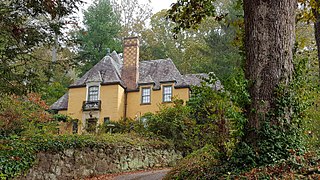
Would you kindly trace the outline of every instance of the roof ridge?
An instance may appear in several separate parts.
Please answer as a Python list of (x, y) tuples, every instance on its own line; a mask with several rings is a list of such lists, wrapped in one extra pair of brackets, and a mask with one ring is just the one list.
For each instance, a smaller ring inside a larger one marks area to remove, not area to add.
[(172, 61), (172, 59), (168, 58), (166, 59), (159, 59), (149, 60), (139, 61), (139, 63), (150, 63), (156, 61)]

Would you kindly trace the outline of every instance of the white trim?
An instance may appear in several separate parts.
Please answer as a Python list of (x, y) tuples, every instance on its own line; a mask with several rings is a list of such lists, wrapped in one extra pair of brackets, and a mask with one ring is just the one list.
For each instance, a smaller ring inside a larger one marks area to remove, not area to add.
[(98, 86), (98, 100), (102, 100), (100, 99), (101, 87), (101, 83), (99, 82), (90, 82), (86, 83), (86, 101), (88, 101), (88, 99), (89, 87), (94, 86)]

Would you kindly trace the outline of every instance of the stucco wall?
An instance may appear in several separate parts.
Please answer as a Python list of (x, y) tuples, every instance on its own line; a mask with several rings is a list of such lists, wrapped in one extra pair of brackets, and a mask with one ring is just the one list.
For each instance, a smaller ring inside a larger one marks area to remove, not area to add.
[[(163, 89), (154, 91), (155, 90), (151, 90), (151, 104), (141, 104), (141, 88), (146, 87), (151, 87), (152, 89), (152, 86), (141, 86), (139, 92), (129, 92), (127, 96), (128, 96), (127, 103), (127, 117), (134, 118), (138, 116), (142, 115), (148, 112), (155, 112), (159, 110), (159, 105), (162, 104), (170, 105), (173, 103), (163, 103), (162, 97), (163, 95)], [(176, 97), (185, 101), (189, 100), (189, 89), (187, 88), (178, 89), (172, 88), (173, 97)], [(163, 84), (161, 87), (164, 85), (166, 86), (171, 84)]]
[(101, 86), (100, 99), (101, 97), (101, 110), (99, 122), (103, 124), (104, 117), (109, 117), (111, 121), (116, 121), (123, 117), (124, 115), (124, 89), (119, 85), (103, 85), (105, 86)]
[(68, 109), (68, 115), (75, 119), (82, 120), (82, 109), (83, 101), (87, 100), (86, 99), (86, 94), (87, 92), (86, 87), (83, 87), (79, 88), (70, 88), (69, 91)]
[(58, 115), (59, 114), (67, 115), (67, 110), (62, 110), (58, 111)]
[(87, 177), (115, 172), (131, 171), (140, 169), (144, 169), (156, 167), (165, 167), (174, 165), (177, 160), (182, 158), (181, 153), (178, 152), (172, 149), (157, 149), (150, 147), (117, 146), (111, 146), (103, 148), (101, 148), (68, 149), (58, 153), (42, 152), (37, 154), (37, 161), (35, 164), (24, 176), (16, 179), (37, 180), (41, 180), (45, 179), (56, 180), (81, 179)]
[[(163, 103), (163, 86), (172, 85), (172, 92), (174, 97), (187, 101), (189, 98), (189, 88), (175, 89), (173, 84), (162, 84), (161, 90), (151, 90), (151, 104), (141, 104), (141, 90), (138, 92), (128, 92), (127, 97), (127, 106), (126, 117), (133, 118), (140, 117), (144, 114), (148, 112), (155, 112), (159, 110), (159, 105), (163, 104), (168, 105), (172, 105), (172, 103)], [(95, 117), (99, 117), (98, 123), (101, 124), (103, 123), (105, 117), (109, 117), (111, 121), (117, 121), (125, 116), (125, 90), (119, 85), (102, 85), (100, 89), (101, 111), (95, 111), (90, 113)], [(90, 111), (82, 111), (82, 107), (83, 101), (86, 101), (87, 87), (83, 87), (79, 88), (69, 88), (69, 96), (68, 111), (59, 111), (59, 113), (68, 115), (75, 119), (79, 119), (79, 132), (82, 132), (84, 123), (86, 118), (89, 118)], [(144, 87), (153, 87), (151, 86), (141, 86), (140, 89)]]

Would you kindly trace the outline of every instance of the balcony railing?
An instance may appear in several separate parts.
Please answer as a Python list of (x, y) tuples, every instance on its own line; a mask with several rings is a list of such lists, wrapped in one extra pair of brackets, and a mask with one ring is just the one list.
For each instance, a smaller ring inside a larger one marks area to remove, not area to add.
[(83, 105), (82, 107), (83, 111), (100, 110), (101, 110), (101, 102), (100, 100), (98, 101), (85, 101), (84, 100)]

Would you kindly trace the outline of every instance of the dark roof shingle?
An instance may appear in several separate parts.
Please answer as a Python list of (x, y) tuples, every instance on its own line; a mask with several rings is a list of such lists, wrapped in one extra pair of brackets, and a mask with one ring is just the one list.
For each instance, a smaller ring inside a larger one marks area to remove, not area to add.
[(116, 83), (122, 83), (120, 76), (120, 67), (123, 65), (119, 65), (114, 59), (109, 56), (106, 56), (86, 73), (78, 80), (74, 83), (70, 85), (70, 87), (87, 86), (85, 85), (89, 82), (100, 82), (101, 84)]
[(154, 89), (160, 89), (160, 83), (169, 82), (175, 82), (175, 86), (180, 86), (184, 84), (184, 80), (182, 76), (174, 64), (171, 59), (159, 59), (161, 60), (156, 60), (144, 61), (140, 62), (139, 67), (139, 79), (138, 84), (154, 83)]
[(66, 93), (54, 103), (51, 105), (49, 109), (54, 110), (67, 110), (68, 106), (68, 99), (69, 95), (68, 92)]

